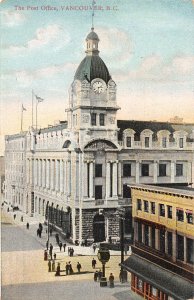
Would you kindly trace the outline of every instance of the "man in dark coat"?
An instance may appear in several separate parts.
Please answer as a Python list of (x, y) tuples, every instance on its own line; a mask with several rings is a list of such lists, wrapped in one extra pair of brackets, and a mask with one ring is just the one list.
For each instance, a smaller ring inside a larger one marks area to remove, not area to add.
[(66, 275), (70, 274), (69, 273), (69, 265), (70, 264), (66, 263), (66, 268), (65, 266), (66, 270)]
[(78, 261), (77, 266), (78, 273), (80, 273), (81, 268), (82, 268), (80, 263)]
[(95, 269), (96, 263), (96, 261), (93, 257), (92, 262), (92, 268)]

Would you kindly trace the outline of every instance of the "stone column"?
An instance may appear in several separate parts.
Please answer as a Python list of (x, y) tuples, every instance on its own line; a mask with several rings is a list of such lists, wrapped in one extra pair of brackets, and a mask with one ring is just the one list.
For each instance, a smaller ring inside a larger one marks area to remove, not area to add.
[(82, 210), (80, 207), (79, 212), (79, 241), (81, 244), (82, 238)]
[(64, 161), (64, 193), (67, 194), (67, 163), (68, 162)]
[(192, 162), (190, 161), (188, 161), (187, 164), (187, 182), (190, 183), (192, 182), (192, 168), (191, 170), (192, 166)]
[(117, 189), (117, 177), (118, 179), (117, 170), (117, 163), (119, 162), (114, 162), (113, 165), (113, 197), (117, 197), (117, 192), (118, 194)]
[(30, 175), (31, 180), (31, 184), (34, 185), (34, 173), (35, 163), (35, 159), (32, 159), (31, 162), (31, 169), (29, 170), (30, 172), (29, 177)]
[(46, 186), (49, 190), (50, 184), (50, 171), (49, 173), (50, 169), (50, 160), (46, 160)]
[(94, 190), (93, 185), (93, 173), (94, 163), (92, 162), (90, 162), (90, 178), (89, 182), (90, 188), (90, 198), (93, 198), (94, 194), (93, 196), (94, 193), (93, 188)]
[(136, 183), (139, 183), (139, 179), (140, 175), (139, 173), (140, 169), (139, 171), (140, 166), (140, 162), (138, 161), (136, 161)]
[(106, 165), (106, 198), (107, 200), (110, 196), (110, 162), (107, 162)]
[(168, 254), (168, 240), (167, 236), (168, 234), (166, 230), (164, 234), (165, 234), (165, 253)]
[(118, 162), (118, 195), (121, 195), (122, 193), (122, 175), (121, 162)]
[(84, 162), (84, 167), (83, 174), (84, 172), (83, 177), (83, 184), (84, 188), (83, 186), (84, 193), (84, 197), (88, 197), (88, 163), (86, 162)]
[(55, 190), (58, 191), (59, 189), (59, 162), (57, 159), (55, 162), (55, 181), (56, 179), (55, 184)]
[(39, 187), (41, 187), (42, 181), (42, 173), (41, 175), (42, 171), (42, 160), (39, 159), (38, 161), (39, 163), (39, 185), (38, 183)]
[(106, 235), (106, 240), (108, 243), (109, 233), (109, 221), (107, 216), (106, 221), (106, 231), (105, 229)]
[(38, 162), (36, 158), (35, 161), (35, 169), (34, 173), (35, 185), (39, 184), (38, 183), (38, 174), (37, 176), (38, 170)]
[(172, 257), (173, 261), (176, 261), (177, 251), (177, 236), (175, 231), (173, 232), (172, 233)]
[(68, 180), (68, 195), (72, 194), (71, 193), (71, 161), (68, 161), (67, 164), (68, 178), (67, 182)]
[(171, 183), (174, 183), (175, 181), (175, 161), (171, 161)]
[(147, 227), (150, 229), (148, 229), (149, 231), (149, 246), (152, 247), (152, 227), (151, 226)]
[(158, 179), (158, 161), (154, 161), (154, 168), (153, 181), (155, 183), (157, 183)]
[(64, 189), (64, 175), (63, 164), (63, 160), (60, 160), (60, 192), (62, 193)]
[(46, 159), (42, 160), (42, 181), (43, 179), (42, 186), (45, 187), (46, 187), (46, 160), (44, 160)]
[(50, 175), (51, 184), (50, 185), (52, 190), (54, 190), (54, 182), (55, 184), (54, 177), (55, 179), (54, 173), (55, 161), (53, 160), (49, 161), (51, 162), (51, 177)]

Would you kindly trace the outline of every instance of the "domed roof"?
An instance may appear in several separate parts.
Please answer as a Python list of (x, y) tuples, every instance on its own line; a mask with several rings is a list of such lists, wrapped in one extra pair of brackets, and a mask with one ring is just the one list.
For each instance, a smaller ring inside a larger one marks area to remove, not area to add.
[(99, 41), (98, 35), (94, 32), (94, 28), (91, 28), (91, 32), (87, 35), (86, 40), (95, 40)]
[(97, 55), (93, 55), (91, 56), (87, 56), (83, 59), (78, 68), (75, 74), (74, 80), (75, 79), (76, 81), (76, 79), (81, 81), (85, 79), (87, 74), (87, 79), (91, 82), (93, 79), (98, 78), (104, 80), (107, 84), (111, 77), (107, 68), (105, 64), (101, 58)]

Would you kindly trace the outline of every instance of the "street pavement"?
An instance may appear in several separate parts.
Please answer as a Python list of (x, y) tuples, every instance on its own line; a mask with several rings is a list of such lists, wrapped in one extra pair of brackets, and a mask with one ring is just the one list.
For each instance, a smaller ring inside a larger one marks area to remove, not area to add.
[[(49, 238), (54, 247), (53, 253), (56, 253), (57, 257), (56, 263), (60, 262), (62, 272), (60, 277), (55, 277), (55, 272), (48, 272), (48, 262), (44, 261), (44, 251), (47, 239), (46, 226), (43, 226), (43, 233), (41, 238), (37, 237), (36, 232), (40, 219), (32, 218), (23, 215), (24, 221), (21, 223), (21, 212), (17, 212), (16, 220), (13, 217), (13, 212), (8, 213), (5, 205), (1, 211), (2, 233), (2, 253), (1, 257), (2, 271), (2, 300), (37, 300), (52, 299), (56, 296), (58, 300), (64, 299), (65, 300), (89, 299), (100, 300), (112, 300), (117, 299), (121, 300), (134, 299), (140, 298), (131, 292), (129, 283), (124, 284), (120, 284), (119, 279), (119, 271), (120, 253), (116, 251), (112, 251), (110, 260), (106, 266), (106, 276), (108, 277), (111, 272), (115, 275), (115, 288), (104, 287), (100, 287), (98, 282), (93, 281), (94, 270), (91, 265), (91, 261), (94, 256), (97, 261), (96, 270), (101, 269), (101, 264), (98, 260), (96, 254), (91, 247), (72, 246), (75, 250), (74, 257), (69, 257), (66, 251), (61, 251), (56, 243), (54, 235)], [(72, 263), (74, 274), (65, 276), (65, 265), (69, 260)], [(82, 264), (81, 274), (77, 274), (76, 266), (78, 261)], [(27, 220), (30, 224), (29, 231), (26, 227)]]

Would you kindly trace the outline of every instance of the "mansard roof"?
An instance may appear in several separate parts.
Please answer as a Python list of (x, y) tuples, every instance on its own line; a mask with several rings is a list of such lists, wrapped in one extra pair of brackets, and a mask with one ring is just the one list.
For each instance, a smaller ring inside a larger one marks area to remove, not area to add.
[[(140, 139), (140, 135), (143, 130), (148, 129), (152, 131), (153, 131), (153, 139), (156, 140), (157, 138), (157, 133), (161, 130), (167, 130), (172, 134), (176, 131), (186, 131), (190, 136), (194, 130), (194, 123), (181, 123), (181, 124), (165, 122), (150, 121), (146, 121), (126, 120), (118, 120), (117, 123), (118, 128), (120, 129), (118, 137), (119, 140), (122, 140), (123, 132), (125, 130), (129, 128), (135, 131), (135, 138)], [(187, 140), (190, 141), (194, 141), (194, 138), (189, 138), (188, 136)]]

